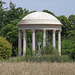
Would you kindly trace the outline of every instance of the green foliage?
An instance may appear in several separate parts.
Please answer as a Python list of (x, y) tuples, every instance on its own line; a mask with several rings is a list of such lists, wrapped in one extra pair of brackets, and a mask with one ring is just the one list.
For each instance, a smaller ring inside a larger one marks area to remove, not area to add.
[(25, 57), (25, 60), (23, 61), (32, 62), (71, 62), (72, 61), (69, 56), (65, 56), (65, 55), (60, 56), (57, 54), (53, 54), (49, 55), (37, 56)]
[(41, 53), (44, 54), (57, 54), (58, 53), (56, 49), (50, 44), (47, 44), (47, 46), (41, 49)]
[(4, 37), (6, 36), (6, 34), (12, 30), (13, 25), (7, 24), (9, 25), (4, 26), (0, 31), (0, 35)]
[(26, 56), (32, 56), (32, 49), (27, 48), (26, 52)]
[(52, 31), (47, 31), (46, 34), (46, 43), (51, 44), (52, 44)]
[(38, 50), (38, 44), (37, 46), (38, 42), (41, 42), (41, 47), (42, 49), (43, 41), (43, 33), (40, 29), (40, 31), (36, 31), (36, 50)]
[(9, 24), (7, 25), (1, 29), (0, 34), (1, 36), (6, 37), (7, 40), (11, 43), (13, 47), (12, 48), (12, 55), (15, 55), (13, 56), (17, 55), (17, 51), (18, 39), (18, 27), (16, 26), (11, 25), (13, 24)]
[(27, 47), (30, 49), (32, 49), (32, 31), (30, 30), (28, 31), (27, 32), (27, 44), (28, 42)]
[(71, 48), (69, 56), (74, 60), (75, 60), (75, 43), (71, 46), (72, 50)]
[[(59, 55), (43, 55), (43, 56), (25, 56), (25, 57), (15, 57), (15, 58), (10, 58), (11, 59), (5, 60), (5, 62), (23, 62), (23, 61), (26, 61), (26, 62), (59, 62), (60, 63), (60, 62), (73, 62), (73, 60), (71, 60), (69, 56), (65, 56), (64, 54), (63, 56), (59, 56)], [(4, 60), (3, 61), (4, 61)]]
[(13, 4), (11, 0), (9, 5), (11, 10), (15, 9), (16, 4), (15, 6), (14, 2)]
[(70, 37), (68, 38), (75, 42), (75, 37), (74, 39), (75, 35), (75, 30), (70, 30), (69, 33), (68, 37)]
[(62, 29), (62, 36), (67, 36), (69, 32), (70, 29), (71, 31), (71, 22), (66, 18), (68, 17), (62, 16), (58, 17), (57, 17), (62, 24), (63, 24)]
[(75, 42), (74, 38), (70, 38), (72, 37), (66, 39), (62, 39), (61, 43), (62, 53), (63, 54), (68, 54), (69, 55), (70, 54), (72, 49), (75, 49)]
[(62, 54), (66, 54), (70, 56), (74, 61), (75, 59), (75, 38), (72, 37), (74, 36), (70, 36), (70, 38), (68, 39), (64, 39), (63, 38), (61, 47), (62, 49)]
[(63, 39), (62, 42), (61, 46), (62, 50), (62, 54), (70, 54), (70, 50), (73, 48), (71, 48), (73, 44), (73, 41), (69, 39)]
[[(75, 48), (73, 49), (70, 50), (70, 55), (69, 55), (74, 61), (75, 59)], [(75, 47), (75, 45), (73, 46)]]
[(5, 27), (5, 16), (6, 12), (5, 14), (5, 8), (2, 7), (4, 6), (2, 5), (7, 4), (1, 0), (0, 3), (0, 30), (4, 25)]
[(5, 59), (9, 58), (11, 56), (12, 52), (12, 45), (5, 39), (1, 37), (0, 38), (0, 57), (1, 57)]
[(43, 12), (47, 12), (47, 13), (51, 14), (56, 17), (54, 13), (48, 10), (43, 10)]
[(0, 8), (4, 7), (3, 6), (3, 4), (7, 4), (1, 0), (0, 3)]
[(68, 18), (68, 19), (71, 23), (71, 27), (73, 28), (70, 29), (75, 30), (75, 15), (70, 15)]
[(36, 55), (36, 51), (33, 51), (32, 48), (27, 48), (26, 52), (26, 56), (35, 56)]
[(37, 41), (36, 39), (37, 43), (40, 42), (42, 43), (43, 36), (43, 32), (41, 31), (36, 31), (36, 35)]

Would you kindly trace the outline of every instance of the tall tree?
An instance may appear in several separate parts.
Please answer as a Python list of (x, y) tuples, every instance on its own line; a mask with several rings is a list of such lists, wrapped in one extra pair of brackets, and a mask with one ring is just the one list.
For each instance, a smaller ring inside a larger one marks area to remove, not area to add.
[(3, 4), (4, 4), (6, 3), (1, 0), (0, 3), (0, 29), (4, 26), (5, 14), (5, 9), (3, 8)]
[(72, 30), (75, 30), (75, 15), (70, 15), (68, 18), (68, 19), (71, 23)]
[[(3, 27), (3, 28), (1, 28), (1, 30), (0, 30), (0, 36), (2, 36), (5, 37), (12, 44), (13, 47), (12, 48), (13, 55), (16, 55), (17, 54), (17, 43), (19, 42), (17, 40), (18, 40), (18, 27), (12, 24), (7, 24), (6, 26)], [(15, 50), (16, 50), (16, 51)], [(14, 51), (15, 51), (15, 52)]]
[(63, 24), (62, 29), (62, 36), (68, 36), (69, 32), (70, 29), (71, 31), (71, 22), (67, 19), (68, 18), (64, 16), (61, 16), (57, 17), (62, 24)]
[(21, 7), (15, 8), (15, 4), (11, 2), (10, 1), (9, 7), (10, 5), (10, 10), (7, 11), (6, 18), (6, 22), (10, 23), (12, 20), (19, 19), (19, 18), (23, 13), (23, 9)]

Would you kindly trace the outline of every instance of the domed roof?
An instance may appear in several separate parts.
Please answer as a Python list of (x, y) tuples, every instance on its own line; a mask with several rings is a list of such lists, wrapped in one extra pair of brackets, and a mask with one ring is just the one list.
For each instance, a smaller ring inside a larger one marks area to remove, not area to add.
[(54, 24), (57, 25), (55, 24), (59, 25), (63, 25), (61, 23), (57, 18), (50, 14), (45, 12), (36, 12), (29, 14), (23, 18), (23, 19), (19, 21), (18, 25), (33, 24)]

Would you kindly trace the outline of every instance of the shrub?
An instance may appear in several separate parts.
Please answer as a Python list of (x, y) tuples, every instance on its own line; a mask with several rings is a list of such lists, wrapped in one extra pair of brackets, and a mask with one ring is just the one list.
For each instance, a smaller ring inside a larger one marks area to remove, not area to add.
[(25, 57), (25, 60), (23, 61), (32, 62), (71, 62), (72, 61), (69, 56), (65, 56), (61, 55), (63, 56), (55, 55), (44, 55), (42, 56), (34, 56), (28, 57), (30, 56)]
[(12, 53), (12, 45), (5, 39), (1, 37), (0, 38), (0, 57), (6, 59), (10, 57)]
[(44, 54), (56, 54), (57, 52), (57, 51), (51, 44), (47, 44), (47, 46), (41, 49), (41, 53)]
[(27, 48), (26, 51), (26, 56), (32, 56), (32, 49)]
[(70, 50), (70, 56), (74, 61), (75, 59), (75, 49), (71, 49), (73, 50)]
[(70, 50), (72, 49), (73, 41), (72, 40), (64, 39), (63, 39), (61, 43), (63, 43), (61, 45), (62, 51), (61, 49), (62, 53), (63, 54), (70, 54)]
[(30, 62), (60, 62), (58, 63), (63, 62), (73, 62), (73, 60), (71, 60), (69, 56), (65, 55), (60, 56), (55, 54), (56, 55), (49, 55), (37, 56), (28, 56), (22, 57), (24, 56), (18, 57), (14, 57), (7, 60), (3, 60), (1, 61), (10, 62), (25, 62), (23, 61)]

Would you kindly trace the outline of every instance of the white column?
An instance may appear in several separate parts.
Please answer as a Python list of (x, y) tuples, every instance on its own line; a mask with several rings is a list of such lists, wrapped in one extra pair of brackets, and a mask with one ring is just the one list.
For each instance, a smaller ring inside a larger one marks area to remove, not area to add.
[(21, 30), (18, 30), (18, 56), (21, 56), (21, 52), (22, 44), (21, 34)]
[(46, 30), (43, 30), (43, 47), (47, 46), (46, 45)]
[(33, 28), (32, 33), (32, 50), (35, 51), (35, 30)]
[(56, 45), (55, 34), (56, 30), (53, 30), (53, 45), (54, 49)]
[(58, 31), (58, 47), (59, 55), (61, 55), (61, 31)]
[(25, 56), (26, 52), (26, 30), (23, 30), (23, 56)]

